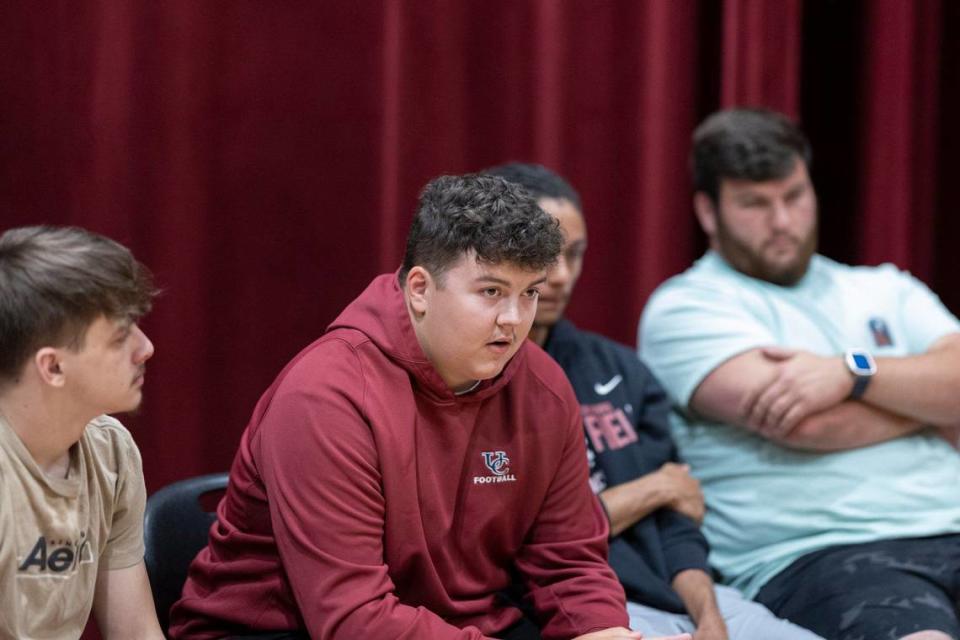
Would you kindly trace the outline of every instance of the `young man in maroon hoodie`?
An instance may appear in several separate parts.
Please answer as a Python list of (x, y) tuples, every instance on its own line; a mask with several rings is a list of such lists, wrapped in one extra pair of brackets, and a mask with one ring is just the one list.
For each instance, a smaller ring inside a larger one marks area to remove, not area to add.
[[(557, 225), (522, 188), (492, 176), (443, 176), (424, 188), (400, 272), (378, 276), (338, 317), (323, 336), (293, 359), (262, 397), (243, 436), (208, 547), (195, 560), (181, 600), (173, 609), (173, 637), (202, 639), (249, 635), (325, 639), (640, 638), (628, 630), (623, 591), (606, 562), (607, 523), (590, 491), (577, 401), (560, 367), (526, 339), (536, 311), (538, 291), (563, 242)], [(518, 579), (524, 584), (529, 618), (501, 593)]]

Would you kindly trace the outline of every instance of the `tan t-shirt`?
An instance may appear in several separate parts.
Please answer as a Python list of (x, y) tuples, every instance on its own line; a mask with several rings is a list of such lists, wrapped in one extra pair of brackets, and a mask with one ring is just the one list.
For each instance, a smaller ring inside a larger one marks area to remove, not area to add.
[(81, 635), (91, 610), (98, 569), (117, 569), (132, 566), (143, 560), (143, 519), (145, 492), (140, 455), (128, 431), (115, 418), (100, 416), (88, 424), (79, 442), (71, 448), (69, 472), (64, 479), (46, 477), (8, 423), (0, 415), (0, 638), (42, 640), (76, 639)]

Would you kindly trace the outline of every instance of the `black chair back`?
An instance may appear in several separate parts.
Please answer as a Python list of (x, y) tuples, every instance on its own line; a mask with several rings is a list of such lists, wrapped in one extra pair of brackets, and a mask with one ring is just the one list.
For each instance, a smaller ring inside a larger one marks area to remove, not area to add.
[(205, 509), (201, 500), (203, 496), (216, 492), (222, 493), (227, 488), (228, 474), (220, 473), (186, 479), (164, 487), (149, 497), (146, 504), (144, 525), (145, 545), (145, 562), (160, 624), (165, 634), (168, 628), (170, 608), (180, 597), (190, 563), (207, 543), (210, 526), (216, 518), (216, 514)]

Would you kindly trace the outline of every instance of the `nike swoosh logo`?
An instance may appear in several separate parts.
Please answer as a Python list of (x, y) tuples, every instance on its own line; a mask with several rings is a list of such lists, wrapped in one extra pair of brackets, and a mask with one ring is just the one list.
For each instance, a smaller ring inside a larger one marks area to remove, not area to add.
[(604, 384), (596, 383), (594, 385), (594, 389), (597, 394), (602, 396), (610, 393), (623, 379), (621, 375), (617, 373), (611, 380)]

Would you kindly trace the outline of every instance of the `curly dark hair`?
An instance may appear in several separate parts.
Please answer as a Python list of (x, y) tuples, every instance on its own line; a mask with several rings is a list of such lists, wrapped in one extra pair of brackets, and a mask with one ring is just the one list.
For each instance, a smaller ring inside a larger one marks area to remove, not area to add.
[(808, 140), (798, 126), (783, 114), (764, 109), (738, 108), (716, 112), (705, 119), (693, 133), (691, 165), (695, 190), (704, 192), (716, 203), (718, 199), (720, 181), (725, 178), (764, 181), (786, 177), (794, 168), (799, 157), (809, 169), (812, 159), (812, 151)]
[(16, 382), (25, 363), (35, 351), (45, 346), (64, 346), (81, 349), (88, 325), (102, 315), (111, 318), (138, 318), (149, 311), (153, 297), (157, 294), (149, 270), (137, 261), (127, 248), (108, 238), (76, 227), (35, 226), (12, 229), (0, 236), (0, 383)]
[(567, 199), (578, 211), (582, 212), (582, 206), (579, 194), (563, 177), (551, 170), (539, 164), (511, 162), (486, 169), (483, 173), (501, 177), (522, 186), (537, 199), (544, 198)]
[(445, 271), (466, 253), (473, 251), (479, 261), (491, 264), (508, 263), (530, 271), (538, 271), (549, 267), (555, 262), (561, 250), (563, 239), (558, 222), (540, 209), (534, 197), (519, 185), (499, 177), (479, 174), (441, 176), (428, 183), (421, 193), (417, 212), (410, 230), (400, 277), (402, 283), (410, 269), (417, 265), (422, 266), (441, 282)]

